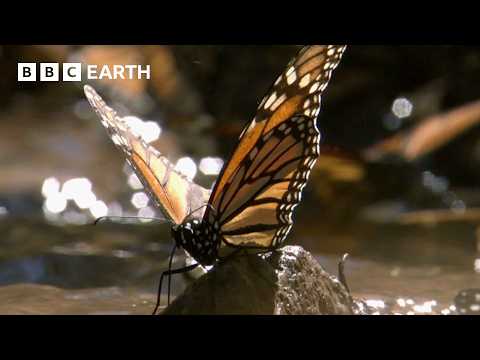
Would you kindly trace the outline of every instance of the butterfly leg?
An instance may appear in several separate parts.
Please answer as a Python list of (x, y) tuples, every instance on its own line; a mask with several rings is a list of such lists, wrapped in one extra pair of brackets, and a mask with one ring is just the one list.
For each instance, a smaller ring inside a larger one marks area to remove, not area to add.
[(347, 252), (346, 254), (344, 254), (338, 265), (338, 276), (340, 281), (345, 288), (350, 294), (350, 290), (347, 283), (345, 275), (344, 270), (345, 263), (349, 255)]
[[(157, 302), (154, 310), (152, 314), (152, 315), (156, 315), (158, 309), (160, 305), (160, 301), (162, 285), (164, 276), (169, 276), (177, 274), (188, 272), (194, 269), (200, 265), (198, 263), (189, 266), (177, 269), (169, 270), (165, 271), (161, 274), (159, 284), (157, 298)], [(169, 295), (171, 294), (168, 294), (168, 305), (169, 303)]]

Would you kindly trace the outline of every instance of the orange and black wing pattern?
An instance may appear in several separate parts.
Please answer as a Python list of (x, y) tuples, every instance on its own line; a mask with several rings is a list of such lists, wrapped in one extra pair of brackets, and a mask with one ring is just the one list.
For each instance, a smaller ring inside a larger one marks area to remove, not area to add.
[(287, 66), (261, 102), (254, 118), (245, 128), (240, 137), (239, 142), (230, 159), (223, 169), (213, 189), (204, 220), (216, 225), (219, 229), (224, 245), (267, 249), (277, 247), (282, 244), (293, 223), (292, 216), (294, 209), (298, 204), (312, 168), (319, 154), (320, 134), (316, 125), (316, 119), (320, 111), (321, 95), (327, 86), (333, 71), (338, 65), (346, 47), (339, 45), (316, 45), (304, 47)]
[(209, 191), (189, 180), (183, 175), (176, 171), (167, 158), (154, 148), (146, 143), (127, 123), (123, 118), (118, 116), (115, 110), (109, 107), (91, 86), (85, 84), (84, 91), (89, 102), (99, 116), (101, 121), (112, 141), (124, 154), (128, 162), (134, 170), (150, 197), (169, 221), (175, 224), (181, 224), (187, 216), (202, 217), (192, 211), (197, 210), (203, 214), (204, 206), (209, 195)]

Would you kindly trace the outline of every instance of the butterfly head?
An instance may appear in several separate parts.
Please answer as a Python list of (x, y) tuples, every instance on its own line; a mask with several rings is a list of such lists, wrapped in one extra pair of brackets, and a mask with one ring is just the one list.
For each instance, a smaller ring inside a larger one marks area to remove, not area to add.
[(215, 261), (217, 257), (218, 241), (218, 236), (209, 223), (198, 220), (191, 220), (179, 225), (172, 226), (172, 235), (178, 247), (180, 247), (187, 251), (196, 261), (203, 265), (212, 265)]

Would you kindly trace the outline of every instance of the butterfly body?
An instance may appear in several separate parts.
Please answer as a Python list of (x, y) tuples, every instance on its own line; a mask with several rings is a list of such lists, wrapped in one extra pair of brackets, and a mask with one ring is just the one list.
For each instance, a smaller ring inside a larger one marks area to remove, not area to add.
[(172, 234), (177, 246), (182, 247), (201, 265), (211, 265), (236, 248), (247, 249), (272, 250), (282, 246), (293, 224), (293, 211), (299, 203), (311, 171), (320, 153), (320, 135), (316, 122), (320, 110), (321, 96), (342, 56), (346, 46), (336, 45), (315, 45), (303, 47), (287, 66), (261, 101), (253, 120), (248, 123), (241, 134), (238, 143), (229, 160), (224, 166), (211, 192), (190, 181), (176, 171), (168, 159), (143, 141), (113, 109), (109, 108), (93, 88), (85, 85), (85, 93), (91, 105), (98, 113), (112, 140), (123, 152), (149, 195), (172, 224)]
[(220, 236), (218, 232), (218, 224), (212, 226), (209, 222), (193, 219), (177, 226), (172, 226), (172, 236), (176, 243), (177, 247), (183, 248), (186, 251), (200, 264), (204, 266), (209, 266), (214, 264), (218, 258), (218, 252), (220, 245)]

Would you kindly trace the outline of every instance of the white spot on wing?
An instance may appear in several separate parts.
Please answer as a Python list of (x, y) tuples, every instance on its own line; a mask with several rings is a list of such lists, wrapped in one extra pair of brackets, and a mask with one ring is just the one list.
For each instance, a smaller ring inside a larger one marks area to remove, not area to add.
[(284, 94), (278, 98), (272, 105), (270, 109), (271, 111), (275, 111), (286, 99), (287, 98), (286, 94)]
[(311, 87), (309, 91), (310, 95), (311, 94), (317, 91), (319, 87), (319, 82), (315, 82)]
[(289, 75), (287, 77), (287, 83), (288, 85), (292, 85), (296, 80), (297, 78), (296, 72), (294, 71)]
[(273, 103), (277, 98), (276, 93), (275, 91), (268, 99), (265, 104), (264, 107), (266, 109), (268, 109)]
[(302, 88), (306, 87), (310, 82), (310, 73), (309, 73), (302, 77), (302, 78), (299, 83), (299, 87)]

